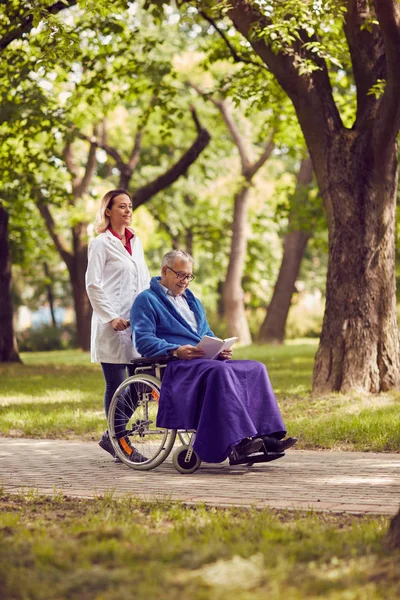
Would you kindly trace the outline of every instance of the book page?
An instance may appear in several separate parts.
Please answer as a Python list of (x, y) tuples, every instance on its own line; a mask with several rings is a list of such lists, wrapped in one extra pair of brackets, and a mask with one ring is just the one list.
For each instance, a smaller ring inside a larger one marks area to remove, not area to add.
[(232, 337), (230, 338), (226, 338), (222, 347), (219, 352), (230, 349), (239, 339), (239, 337)]
[(219, 353), (224, 343), (224, 340), (205, 335), (196, 347), (203, 350), (205, 353), (203, 358), (208, 358), (212, 359)]
[(208, 358), (213, 359), (223, 350), (230, 349), (233, 345), (240, 338), (234, 337), (228, 338), (224, 340), (205, 335), (196, 347), (204, 350), (205, 354), (203, 358)]

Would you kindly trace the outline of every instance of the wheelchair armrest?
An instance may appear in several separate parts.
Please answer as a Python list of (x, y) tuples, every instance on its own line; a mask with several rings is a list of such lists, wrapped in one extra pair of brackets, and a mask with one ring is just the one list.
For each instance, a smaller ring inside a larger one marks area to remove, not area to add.
[(176, 360), (174, 356), (168, 355), (159, 356), (151, 357), (142, 357), (135, 359), (130, 359), (130, 364), (135, 366), (139, 366), (143, 365), (144, 366), (153, 365), (161, 363), (164, 364)]

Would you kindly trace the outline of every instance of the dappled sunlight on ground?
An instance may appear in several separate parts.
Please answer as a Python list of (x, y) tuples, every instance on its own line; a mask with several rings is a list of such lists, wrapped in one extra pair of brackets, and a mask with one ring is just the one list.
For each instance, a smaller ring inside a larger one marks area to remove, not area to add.
[(397, 404), (400, 402), (400, 393), (387, 395), (383, 393), (379, 395), (373, 394), (350, 398), (346, 397), (348, 403), (347, 405), (343, 405), (342, 410), (347, 413), (354, 414), (366, 409), (370, 409), (375, 410)]
[(46, 389), (48, 390), (43, 390), (39, 397), (34, 396), (30, 394), (24, 394), (0, 396), (0, 406), (6, 406), (26, 404), (72, 403), (77, 404), (88, 402), (92, 399), (93, 394), (80, 392), (79, 390), (72, 393), (71, 390), (58, 390), (56, 393), (52, 390)]

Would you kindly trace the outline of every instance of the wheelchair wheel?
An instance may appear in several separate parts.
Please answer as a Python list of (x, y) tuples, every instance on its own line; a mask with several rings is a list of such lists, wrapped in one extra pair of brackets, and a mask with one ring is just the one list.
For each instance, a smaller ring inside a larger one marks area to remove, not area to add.
[(199, 467), (201, 463), (200, 459), (194, 450), (192, 450), (192, 454), (189, 460), (185, 461), (188, 453), (189, 447), (190, 446), (184, 445), (179, 447), (173, 452), (172, 459), (173, 464), (177, 471), (183, 474), (190, 474), (195, 472)]
[(108, 415), (108, 428), (111, 441), (117, 456), (126, 464), (136, 470), (150, 470), (161, 464), (171, 452), (176, 436), (176, 430), (160, 428), (156, 426), (156, 422), (160, 392), (160, 382), (156, 377), (145, 374), (137, 374), (125, 380), (116, 391), (112, 399)]

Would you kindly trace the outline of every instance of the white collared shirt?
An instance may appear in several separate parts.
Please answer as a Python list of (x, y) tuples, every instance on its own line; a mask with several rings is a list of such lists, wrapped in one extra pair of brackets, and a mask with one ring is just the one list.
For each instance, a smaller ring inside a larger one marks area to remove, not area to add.
[(180, 295), (174, 296), (171, 291), (160, 283), (160, 285), (165, 292), (167, 297), (179, 313), (189, 324), (194, 331), (197, 332), (197, 323), (195, 315), (189, 306), (184, 294)]

